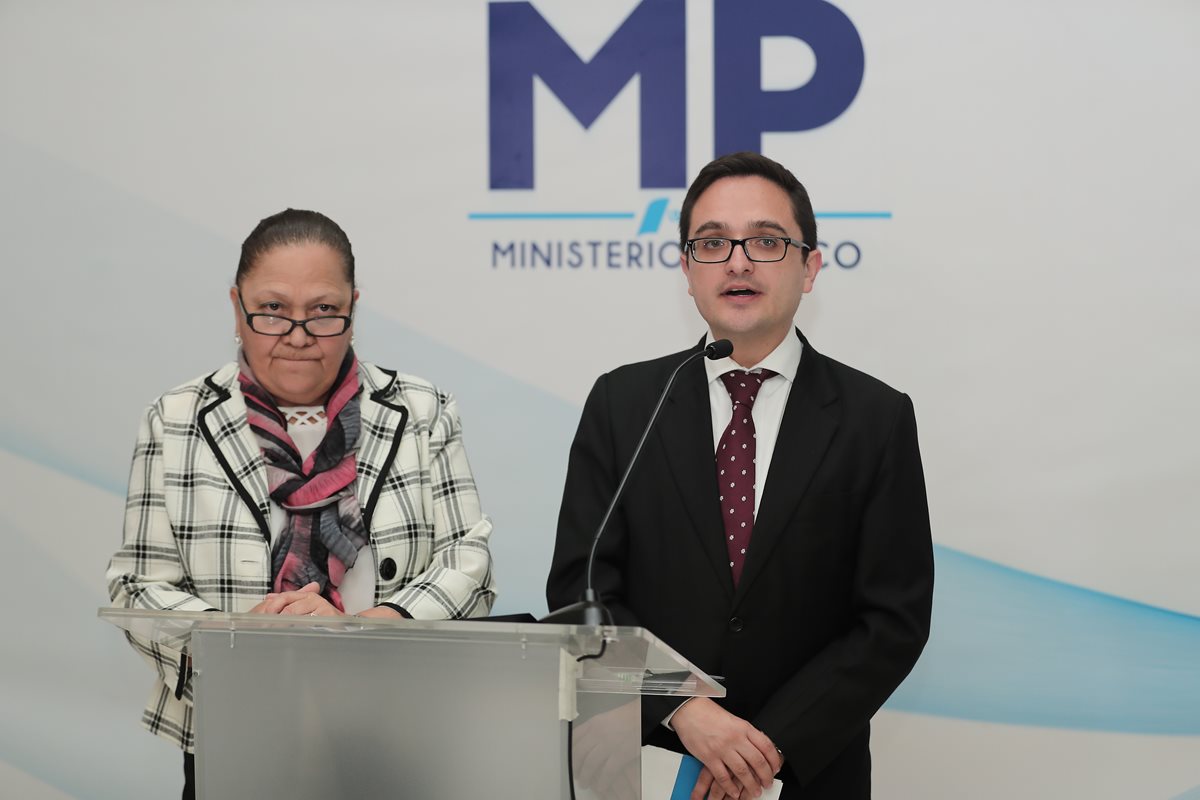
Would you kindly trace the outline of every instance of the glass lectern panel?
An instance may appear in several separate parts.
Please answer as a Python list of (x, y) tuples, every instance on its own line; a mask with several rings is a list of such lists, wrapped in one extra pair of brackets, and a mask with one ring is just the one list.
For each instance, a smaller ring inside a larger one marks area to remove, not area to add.
[(474, 797), (570, 798), (572, 776), (577, 797), (640, 797), (640, 695), (723, 696), (724, 689), (644, 629), (478, 621), (427, 621), (100, 609), (100, 617), (138, 636), (192, 654), (197, 742), (197, 791), (203, 800), (286, 795), (301, 800), (335, 797), (467, 798)]

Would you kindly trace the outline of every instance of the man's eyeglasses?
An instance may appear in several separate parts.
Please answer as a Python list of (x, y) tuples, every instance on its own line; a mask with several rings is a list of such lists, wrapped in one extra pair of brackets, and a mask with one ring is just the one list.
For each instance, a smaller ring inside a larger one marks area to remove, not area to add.
[(256, 333), (272, 336), (287, 336), (299, 325), (311, 337), (332, 337), (341, 335), (348, 329), (352, 321), (352, 316), (338, 315), (322, 316), (299, 320), (263, 313), (250, 313), (246, 308), (239, 290), (238, 299), (248, 325)]
[(686, 240), (686, 246), (693, 259), (700, 263), (725, 263), (731, 258), (735, 246), (740, 245), (748, 259), (755, 262), (776, 262), (784, 259), (789, 245), (805, 250), (810, 250), (809, 246), (788, 237), (774, 236), (761, 236), (742, 239), (735, 239), (720, 237), (709, 237)]

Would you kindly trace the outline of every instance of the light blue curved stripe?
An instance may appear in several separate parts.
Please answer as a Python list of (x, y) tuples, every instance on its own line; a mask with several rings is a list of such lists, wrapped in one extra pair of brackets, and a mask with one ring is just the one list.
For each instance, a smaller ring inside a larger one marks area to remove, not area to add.
[(1151, 734), (1200, 734), (1200, 619), (1026, 573), (945, 547), (939, 547), (932, 636), (919, 665), (888, 703), (889, 708), (971, 720), (1076, 729)]
[[(0, 254), (8, 264), (47, 264), (57, 268), (15, 270), (10, 277), (12, 296), (52, 298), (66, 312), (76, 311), (72, 298), (132, 298), (138, 314), (88, 314), (86, 328), (42, 326), (38, 304), (13, 306), (15, 329), (40, 331), (36, 344), (7, 353), (12, 371), (29, 385), (57, 387), (53, 392), (10, 392), (11, 412), (0, 419), (0, 447), (105, 490), (122, 495), (139, 412), (164, 386), (163, 373), (178, 383), (219, 365), (232, 355), (225, 293), (236, 262), (237, 246), (169, 212), (0, 134), (0, 173), (13, 191), (0, 196)], [(889, 703), (889, 708), (965, 719), (1095, 730), (1184, 734), (1200, 734), (1200, 620), (1027, 574), (946, 548), (937, 548), (938, 575), (933, 633), (923, 659)], [(364, 355), (380, 363), (429, 378), (458, 395), (468, 447), (486, 508), (496, 521), (494, 547), (501, 592), (497, 612), (543, 612), (542, 581), (548, 567), (568, 448), (579, 408), (403, 326), (365, 304), (357, 323)], [(135, 338), (145, 342), (137, 359), (109, 347)], [(62, 295), (61, 276), (69, 265), (74, 279), (70, 294)], [(62, 219), (71, 219), (71, 237), (62, 236)], [(70, 354), (69, 365), (45, 353)], [(88, 241), (84, 257), (76, 242)], [(153, 358), (155, 370), (139, 368)]]
[(20, 429), (0, 430), (0, 449), (33, 463), (50, 469), (61, 475), (92, 486), (114, 495), (125, 496), (126, 484), (117, 474), (98, 471), (78, 462), (65, 448), (55, 448), (52, 443), (29, 436), (22, 436)]

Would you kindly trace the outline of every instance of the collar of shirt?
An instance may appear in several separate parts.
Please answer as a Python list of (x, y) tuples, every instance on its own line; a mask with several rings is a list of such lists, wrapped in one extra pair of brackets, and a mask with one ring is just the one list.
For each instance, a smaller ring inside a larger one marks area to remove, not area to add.
[[(789, 384), (794, 382), (801, 359), (803, 344), (797, 334), (792, 330), (777, 347), (760, 362), (747, 369), (736, 362), (730, 357), (715, 360), (705, 359), (705, 369), (709, 385), (718, 380), (722, 374), (732, 370), (744, 370), (752, 372), (766, 368), (772, 370), (785, 379)], [(706, 335), (705, 346), (715, 340), (710, 330)]]

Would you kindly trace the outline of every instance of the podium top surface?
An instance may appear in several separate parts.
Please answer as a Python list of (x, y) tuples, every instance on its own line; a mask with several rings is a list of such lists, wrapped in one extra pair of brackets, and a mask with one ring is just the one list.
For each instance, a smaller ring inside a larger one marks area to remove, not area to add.
[(266, 635), (338, 637), (387, 640), (394, 644), (411, 643), (415, 648), (423, 643), (455, 644), (480, 650), (481, 655), (498, 647), (555, 648), (577, 661), (581, 670), (576, 685), (580, 691), (658, 695), (724, 696), (725, 688), (647, 630), (637, 627), (597, 627), (538, 623), (473, 620), (400, 620), (357, 617), (293, 616), (222, 612), (186, 612), (99, 608), (99, 618), (136, 636), (176, 651), (186, 651), (193, 633), (228, 633), (232, 645), (238, 637)]

